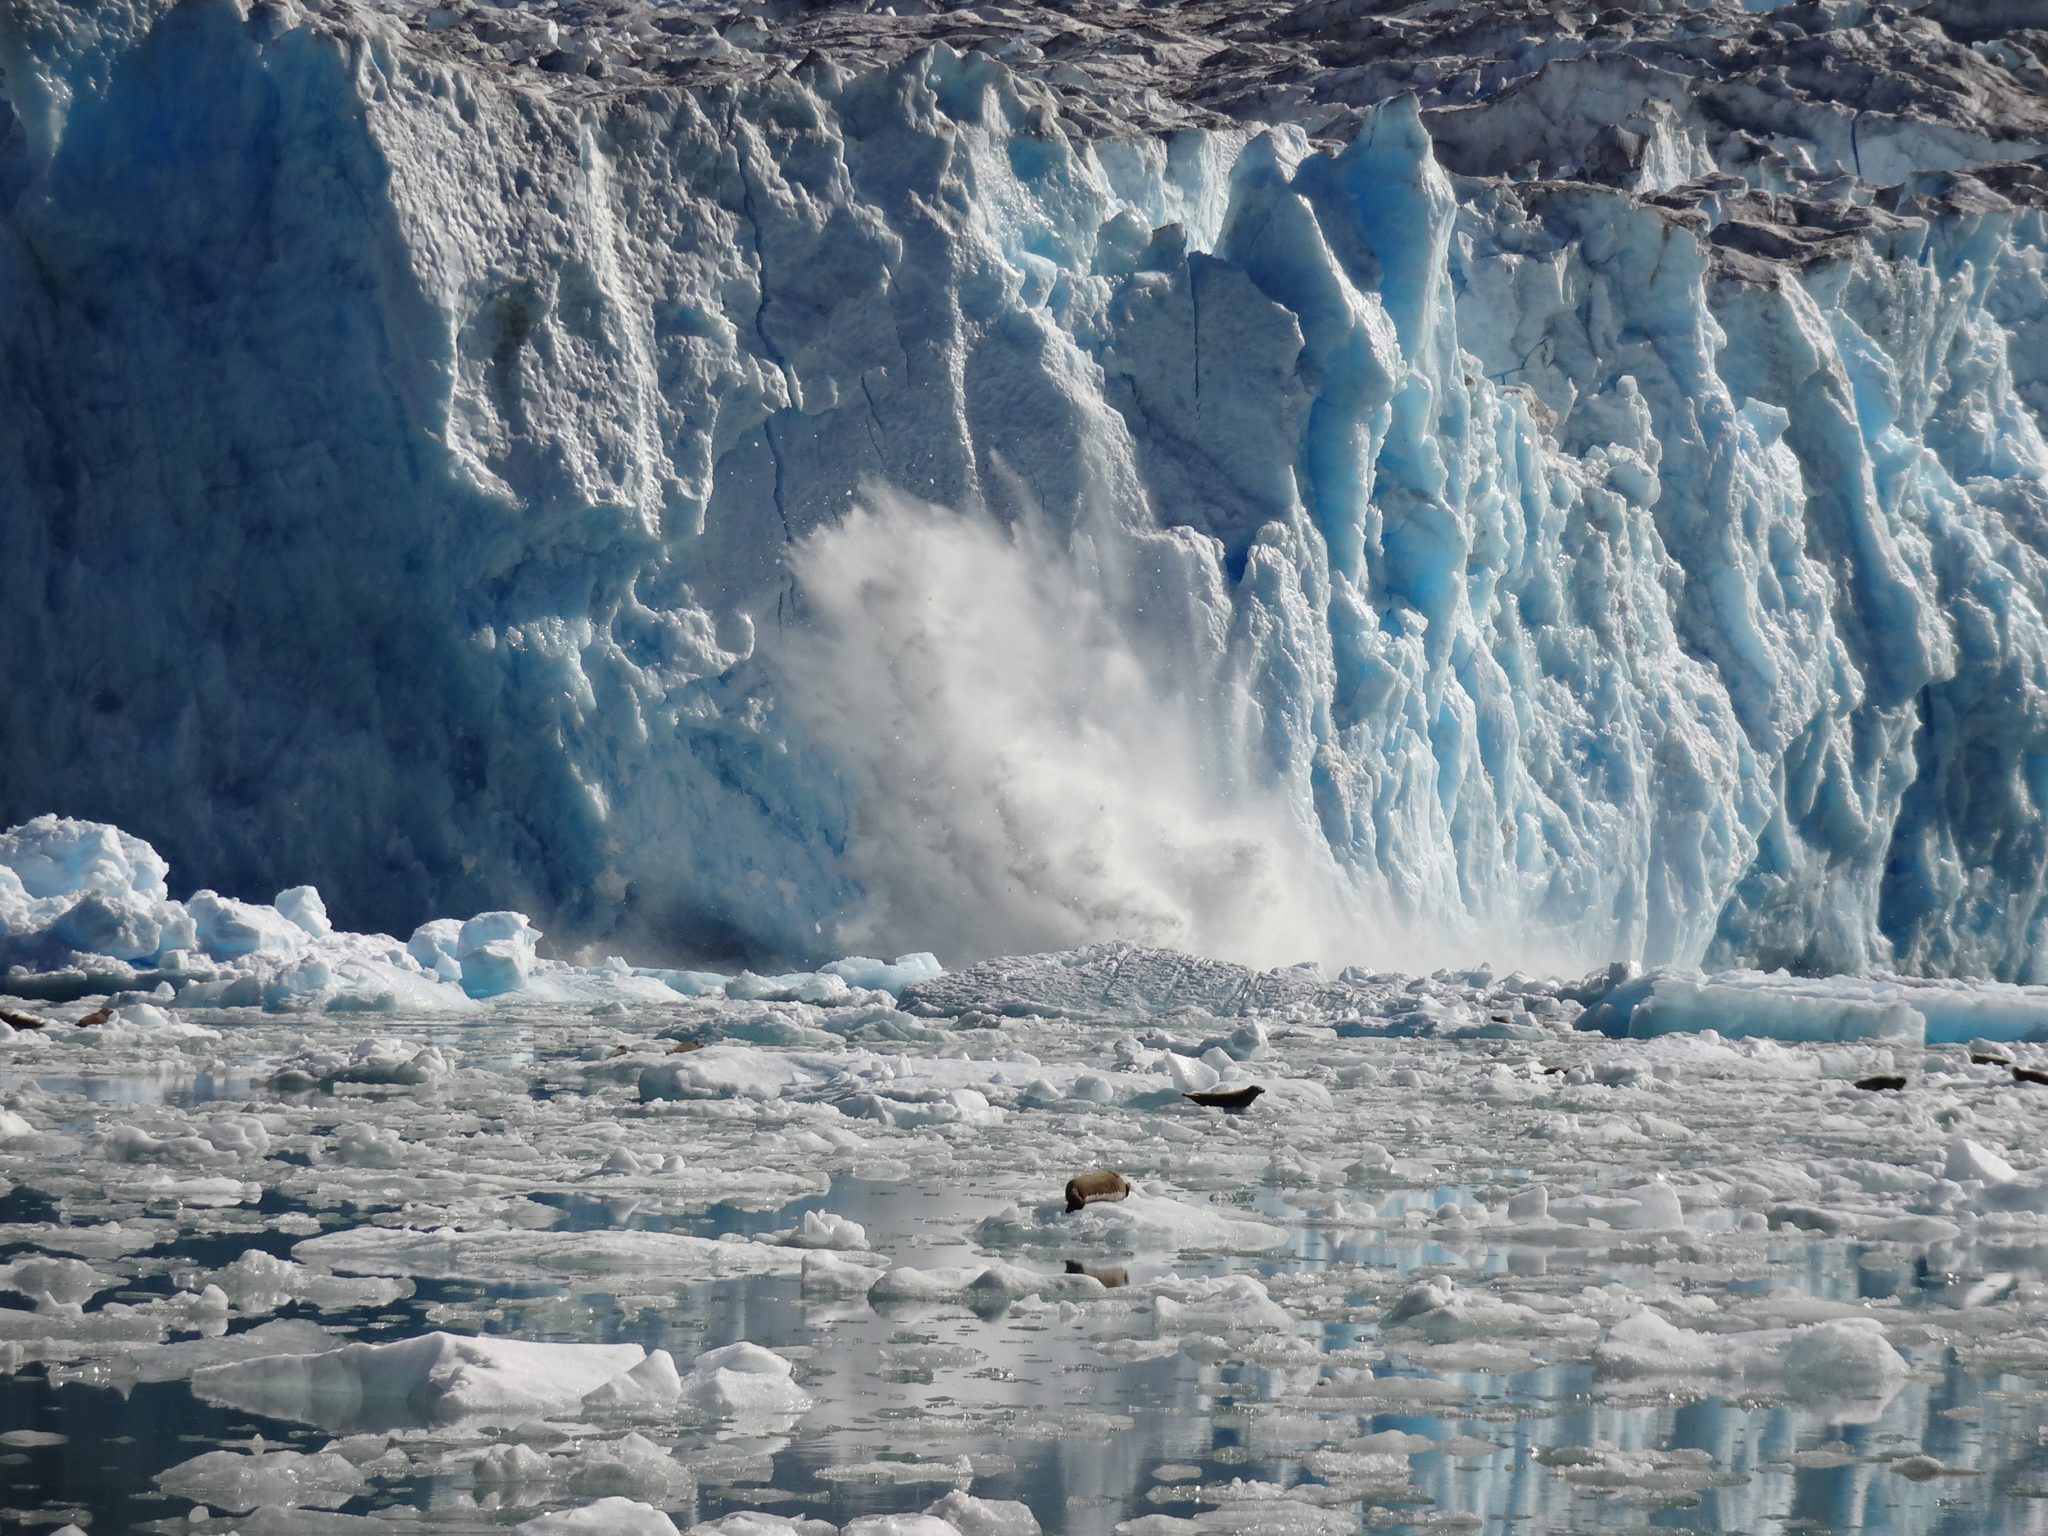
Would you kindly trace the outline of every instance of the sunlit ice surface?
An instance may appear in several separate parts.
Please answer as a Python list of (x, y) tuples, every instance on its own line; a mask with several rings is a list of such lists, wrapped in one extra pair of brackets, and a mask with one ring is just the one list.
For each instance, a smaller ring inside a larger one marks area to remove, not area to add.
[[(5, 1041), (0, 1416), (10, 1522), (151, 1530), (718, 1530), (915, 1533), (1125, 1532), (1736, 1530), (2026, 1530), (2048, 1481), (2048, 1177), (2029, 1166), (2045, 1089), (2014, 1079), (2041, 1047), (1731, 1040), (1713, 1033), (1616, 1040), (1572, 1029), (1578, 1005), (1520, 977), (1389, 978), (1380, 1015), (1138, 1008), (1105, 1017), (1026, 1003), (1027, 964), (1007, 990), (962, 972), (939, 1003), (746, 1000), (500, 1006), (481, 1016), (351, 1019), (159, 1008), (80, 1027), (98, 1001), (32, 1005), (44, 1024)], [(1097, 1166), (1125, 1174), (1130, 1198), (1066, 1211), (1065, 1180)], [(1183, 1094), (1256, 1083), (1266, 1091), (1239, 1115), (1196, 1105)]]

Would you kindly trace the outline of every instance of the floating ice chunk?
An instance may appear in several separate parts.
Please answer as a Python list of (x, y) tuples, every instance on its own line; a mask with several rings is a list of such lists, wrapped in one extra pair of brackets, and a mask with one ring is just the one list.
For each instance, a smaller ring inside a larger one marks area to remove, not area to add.
[(1180, 1278), (1158, 1281), (1152, 1301), (1154, 1332), (1160, 1337), (1191, 1334), (1212, 1335), (1234, 1330), (1266, 1331), (1291, 1329), (1297, 1319), (1286, 1308), (1272, 1299), (1264, 1283), (1252, 1275)]
[(1117, 1096), (1115, 1084), (1105, 1075), (1093, 1072), (1083, 1072), (1074, 1079), (1067, 1090), (1067, 1097), (1076, 1101), (1106, 1105), (1115, 1103)]
[(104, 1277), (89, 1264), (77, 1259), (32, 1253), (0, 1266), (0, 1288), (26, 1297), (34, 1303), (38, 1312), (79, 1312), (85, 1302), (115, 1282)]
[(464, 991), (472, 998), (487, 999), (522, 990), (533, 970), (539, 933), (524, 914), (508, 910), (477, 915), (461, 925), (454, 952)]
[(150, 1382), (181, 1380), (203, 1367), (232, 1361), (285, 1354), (309, 1355), (340, 1347), (346, 1341), (319, 1325), (299, 1318), (268, 1321), (248, 1330), (220, 1337), (191, 1339), (133, 1349), (120, 1359), (118, 1380)]
[(767, 1051), (745, 1045), (720, 1043), (641, 1069), (637, 1091), (642, 1102), (698, 1098), (774, 1099), (801, 1084), (817, 1082), (834, 1069), (789, 1054)]
[(870, 1303), (881, 1306), (897, 1303), (962, 1301), (999, 1307), (1031, 1295), (1050, 1298), (1093, 1299), (1107, 1294), (1101, 1281), (1086, 1274), (1065, 1273), (1051, 1274), (1008, 1264), (954, 1266), (923, 1270), (906, 1266), (891, 1269), (873, 1282), (868, 1292)]
[(1203, 1092), (1215, 1088), (1221, 1078), (1217, 1070), (1206, 1062), (1168, 1051), (1165, 1064), (1176, 1089), (1181, 1092)]
[(9, 870), (28, 898), (39, 901), (72, 897), (88, 892), (106, 895), (135, 894), (160, 902), (168, 897), (165, 882), (169, 866), (148, 843), (106, 824), (42, 815), (0, 834), (0, 867)]
[(274, 898), (273, 905), (278, 913), (315, 940), (328, 937), (335, 932), (324, 903), (317, 889), (311, 885), (300, 885), (281, 892)]
[(928, 1514), (867, 1516), (854, 1519), (844, 1527), (842, 1536), (961, 1536), (955, 1527), (945, 1520)]
[(821, 968), (821, 973), (842, 978), (852, 987), (898, 993), (911, 986), (937, 978), (944, 972), (935, 956), (927, 952), (900, 955), (890, 964), (864, 957), (849, 957), (829, 963)]
[(1204, 1205), (1189, 1204), (1166, 1196), (1134, 1191), (1121, 1201), (1094, 1202), (1077, 1212), (1068, 1212), (1062, 1200), (1027, 1208), (1014, 1205), (983, 1219), (974, 1229), (977, 1240), (988, 1247), (1061, 1248), (1078, 1240), (1113, 1240), (1142, 1249), (1193, 1252), (1259, 1253), (1279, 1247), (1287, 1240), (1284, 1230), (1260, 1219)]
[(296, 955), (304, 949), (308, 936), (305, 930), (273, 908), (227, 898), (207, 889), (195, 893), (184, 906), (196, 925), (198, 946), (215, 960), (232, 960), (253, 955)]
[(604, 1172), (615, 1175), (644, 1178), (669, 1176), (682, 1173), (686, 1166), (681, 1154), (649, 1152), (637, 1155), (624, 1147), (614, 1149), (604, 1165)]
[(1896, 989), (1873, 986), (1851, 978), (1805, 979), (1777, 973), (1731, 972), (1705, 978), (1666, 971), (1652, 972), (1611, 991), (1587, 1010), (1578, 1027), (1637, 1038), (1712, 1031), (1727, 1039), (1766, 1038), (1785, 1041), (1899, 1040), (1918, 1044), (1926, 1039), (1926, 1020)]
[(1777, 1383), (1795, 1396), (1888, 1399), (1904, 1379), (1908, 1368), (1874, 1319), (1842, 1318), (1789, 1329), (1766, 1329), (1737, 1334), (1709, 1334), (1680, 1328), (1653, 1312), (1644, 1308), (1615, 1324), (1594, 1351), (1595, 1367), (1605, 1376), (1671, 1378), (1703, 1383), (1730, 1378)]
[(1936, 1458), (1921, 1453), (1902, 1457), (1890, 1463), (1890, 1471), (1915, 1481), (1925, 1481), (1940, 1477), (1973, 1476), (1979, 1475), (1978, 1469), (1944, 1463)]
[(582, 1398), (585, 1409), (636, 1409), (674, 1404), (682, 1395), (682, 1379), (669, 1352), (656, 1348), (631, 1369), (595, 1388)]
[(2048, 1214), (2048, 1166), (2021, 1172), (1996, 1153), (1967, 1138), (1957, 1138), (1949, 1145), (1944, 1172), (1946, 1182), (1942, 1198), (1988, 1211), (2015, 1213)]
[(671, 1501), (690, 1497), (697, 1489), (693, 1473), (663, 1447), (638, 1434), (630, 1432), (617, 1440), (588, 1443), (572, 1454), (548, 1459), (572, 1462), (565, 1472), (569, 1491), (580, 1496), (622, 1496)]
[(341, 1127), (336, 1133), (330, 1155), (334, 1162), (353, 1167), (393, 1169), (405, 1166), (407, 1159), (405, 1144), (394, 1127), (351, 1123)]
[(79, 952), (133, 962), (146, 961), (167, 948), (189, 948), (195, 940), (195, 931), (181, 909), (174, 913), (171, 904), (155, 901), (131, 892), (103, 894), (87, 893), (59, 917), (49, 932), (64, 945)]
[(551, 1481), (555, 1472), (553, 1458), (523, 1444), (494, 1445), (480, 1454), (470, 1463), (470, 1474), (473, 1485), (480, 1490), (541, 1484)]
[(1587, 1195), (1564, 1199), (1546, 1199), (1548, 1215), (1557, 1222), (1574, 1225), (1597, 1223), (1618, 1230), (1673, 1230), (1686, 1225), (1675, 1188), (1658, 1180), (1607, 1196)]
[(262, 1191), (257, 1182), (220, 1176), (196, 1176), (182, 1177), (157, 1171), (136, 1176), (109, 1180), (106, 1187), (109, 1194), (121, 1199), (153, 1203), (167, 1203), (204, 1208), (220, 1208), (259, 1201)]
[(299, 1242), (292, 1251), (298, 1259), (343, 1273), (389, 1275), (442, 1280), (496, 1280), (510, 1273), (529, 1278), (574, 1278), (609, 1274), (658, 1272), (677, 1281), (760, 1274), (797, 1274), (802, 1268), (801, 1252), (753, 1242), (725, 1242), (685, 1233), (635, 1230), (564, 1232), (509, 1230), (403, 1229), (360, 1227), (328, 1233)]
[(660, 981), (671, 990), (686, 997), (723, 997), (732, 978), (724, 973), (694, 970), (658, 969), (640, 968), (636, 974)]
[(1473, 1338), (1541, 1335), (1557, 1332), (1594, 1331), (1598, 1325), (1589, 1319), (1548, 1317), (1534, 1309), (1484, 1292), (1460, 1287), (1448, 1276), (1438, 1275), (1410, 1285), (1399, 1294), (1383, 1316), (1382, 1326), (1390, 1330), (1410, 1329), (1437, 1343)]
[(1979, 1180), (1988, 1183), (2006, 1183), (2018, 1177), (2018, 1171), (2002, 1157), (1969, 1138), (1958, 1137), (1949, 1144), (1943, 1176), (1958, 1183), (1970, 1180)]
[(692, 1527), (688, 1536), (837, 1536), (837, 1528), (828, 1521), (814, 1518), (802, 1518), (756, 1511), (736, 1511), (713, 1521), (703, 1522)]
[(1202, 1056), (1209, 1060), (1212, 1052), (1220, 1052), (1231, 1060), (1241, 1062), (1254, 1059), (1264, 1054), (1269, 1046), (1268, 1033), (1263, 1022), (1255, 1018), (1246, 1020), (1227, 1035), (1210, 1039), (1203, 1044)]
[(851, 1251), (866, 1250), (869, 1246), (865, 1230), (860, 1224), (838, 1214), (819, 1211), (808, 1211), (798, 1226), (763, 1235), (759, 1241), (786, 1247)]
[(193, 1373), (193, 1390), (205, 1399), (254, 1412), (321, 1425), (338, 1423), (445, 1424), (462, 1421), (506, 1423), (578, 1407), (583, 1397), (639, 1363), (646, 1355), (639, 1345), (564, 1344), (434, 1333), (382, 1344), (356, 1343), (323, 1354), (270, 1356), (207, 1367)]
[(574, 1510), (542, 1514), (511, 1528), (518, 1536), (679, 1536), (678, 1528), (670, 1518), (657, 1507), (620, 1496), (611, 1496)]
[(245, 1512), (262, 1505), (335, 1509), (366, 1490), (366, 1481), (357, 1467), (344, 1457), (330, 1452), (301, 1453), (288, 1450), (254, 1451), (216, 1450), (202, 1453), (159, 1474), (155, 1482), (165, 1495), (220, 1507), (231, 1512)]
[(187, 1166), (205, 1166), (263, 1157), (271, 1144), (264, 1122), (253, 1116), (224, 1116), (193, 1126), (188, 1134), (157, 1137), (138, 1126), (128, 1124), (113, 1126), (100, 1137), (96, 1147), (104, 1157), (120, 1162), (177, 1164)]
[(405, 946), (407, 953), (422, 967), (443, 981), (459, 983), (462, 977), (461, 963), (457, 953), (464, 925), (456, 919), (434, 919), (417, 927)]
[(207, 1276), (205, 1282), (218, 1287), (239, 1312), (246, 1314), (269, 1312), (290, 1304), (301, 1304), (324, 1310), (383, 1307), (412, 1293), (410, 1282), (379, 1277), (349, 1278), (325, 1274), (298, 1263), (257, 1250), (247, 1250), (239, 1259)]
[(704, 1413), (741, 1421), (750, 1427), (762, 1427), (801, 1416), (812, 1408), (812, 1399), (793, 1382), (790, 1361), (753, 1343), (739, 1342), (698, 1356), (690, 1372), (679, 1381), (679, 1398)]
[(1637, 1489), (1663, 1494), (1694, 1495), (1708, 1488), (1739, 1483), (1743, 1479), (1718, 1469), (1711, 1453), (1696, 1448), (1623, 1450), (1601, 1445), (1547, 1447), (1537, 1453), (1540, 1463), (1557, 1470), (1566, 1482), (1578, 1487), (1602, 1489)]
[(976, 1474), (971, 1459), (963, 1455), (945, 1460), (916, 1458), (840, 1463), (820, 1468), (815, 1475), (829, 1484), (865, 1484), (879, 1486), (910, 1486), (950, 1482), (962, 1489), (971, 1483)]
[(877, 1277), (877, 1269), (870, 1264), (840, 1258), (833, 1252), (816, 1251), (805, 1254), (801, 1274), (801, 1290), (807, 1295), (867, 1295)]
[(963, 1536), (1038, 1536), (1040, 1525), (1029, 1506), (1019, 1501), (987, 1500), (974, 1497), (957, 1487), (926, 1508), (924, 1515), (943, 1521)]
[(193, 1022), (175, 1013), (148, 1003), (132, 1002), (113, 1009), (111, 1017), (81, 1033), (92, 1045), (152, 1041), (220, 1039), (220, 1031)]
[(904, 1128), (957, 1124), (987, 1127), (1001, 1122), (1006, 1111), (991, 1105), (984, 1093), (972, 1088), (928, 1089), (905, 1087), (884, 1092), (856, 1092), (839, 1101), (840, 1112), (850, 1118), (876, 1120), (888, 1126)]
[(341, 1083), (398, 1086), (416, 1086), (431, 1083), (450, 1074), (454, 1066), (444, 1050), (393, 1037), (376, 1037), (360, 1041), (348, 1051), (316, 1050), (291, 1060), (277, 1069), (272, 1078), (273, 1085), (289, 1090)]

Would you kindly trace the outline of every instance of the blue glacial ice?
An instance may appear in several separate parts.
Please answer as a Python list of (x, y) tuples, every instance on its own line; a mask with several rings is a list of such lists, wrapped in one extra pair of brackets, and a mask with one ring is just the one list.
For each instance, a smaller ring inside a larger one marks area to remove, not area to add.
[[(50, 811), (127, 827), (198, 884), (247, 895), (312, 878), (346, 932), (516, 906), (561, 940), (679, 961), (936, 950), (947, 962), (1117, 938), (1267, 964), (1308, 958), (1419, 970), (1453, 957), (2048, 979), (2048, 238), (2040, 197), (2038, 66), (1956, 17), (1797, 6), (1648, 20), (1610, 57), (1584, 36), (1455, 19), (1485, 70), (1421, 70), (1416, 17), (1404, 53), (1334, 0), (1299, 8), (1213, 60), (1171, 28), (1118, 87), (1101, 55), (1059, 60), (1047, 29), (991, 33), (990, 9), (887, 23), (856, 8), (734, 22), (694, 11), (22, 0), (0, 22), (0, 647), (0, 825)], [(160, 872), (130, 858), (140, 885), (96, 887), (50, 942), (115, 959), (308, 962), (325, 908), (194, 897), (161, 930)], [(359, 957), (370, 999), (405, 978), (480, 994), (532, 981), (531, 943), (510, 919)], [(1340, 38), (1356, 64), (1306, 76), (1285, 67), (1295, 38)], [(1708, 81), (1687, 38), (1720, 27), (1735, 65)], [(1856, 76), (1871, 50), (1927, 68)]]

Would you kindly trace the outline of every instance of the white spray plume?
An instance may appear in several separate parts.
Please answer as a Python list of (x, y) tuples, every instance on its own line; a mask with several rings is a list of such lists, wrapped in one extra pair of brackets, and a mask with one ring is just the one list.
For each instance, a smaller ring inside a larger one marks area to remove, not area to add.
[(1121, 625), (1125, 585), (1094, 549), (1078, 555), (1033, 515), (1005, 528), (990, 516), (939, 509), (889, 491), (872, 491), (844, 522), (813, 532), (790, 554), (805, 613), (776, 654), (785, 698), (813, 736), (835, 753), (855, 801), (845, 866), (867, 897), (833, 937), (846, 948), (931, 947), (950, 963), (1118, 938), (1256, 964), (1363, 957), (1372, 928), (1325, 844), (1290, 812), (1285, 795), (1227, 757), (1200, 705), (1159, 687)]

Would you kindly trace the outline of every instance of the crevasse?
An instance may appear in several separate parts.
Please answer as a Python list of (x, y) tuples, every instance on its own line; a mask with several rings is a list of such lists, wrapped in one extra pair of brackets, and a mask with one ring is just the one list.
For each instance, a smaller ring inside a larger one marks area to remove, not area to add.
[[(233, 892), (314, 878), (341, 923), (406, 931), (433, 912), (519, 905), (556, 935), (797, 958), (938, 947), (945, 960), (1112, 936), (1228, 951), (1234, 887), (1310, 882), (1362, 959), (1397, 962), (1386, 937), (1585, 960), (2048, 977), (2044, 552), (2048, 550), (2048, 238), (2039, 209), (1921, 172), (1818, 258), (1736, 246), (1704, 150), (1664, 141), (1636, 189), (1452, 176), (1411, 100), (1375, 107), (1340, 146), (1283, 125), (1085, 136), (1044, 88), (978, 52), (597, 95), (557, 92), (415, 48), (391, 21), (201, 2), (9, 10), (0, 26), (0, 476), (1, 826), (47, 810), (120, 822), (194, 881)], [(1014, 595), (968, 666), (920, 615), (920, 579)], [(1215, 834), (1137, 856), (1101, 849), (1145, 797)], [(1131, 667), (1173, 711), (1119, 740)], [(949, 565), (933, 540), (946, 515), (997, 531)], [(1049, 759), (1086, 769), (1020, 798), (1015, 782)], [(1103, 634), (1071, 654), (1031, 630)], [(981, 706), (1023, 678), (1031, 698)]]

